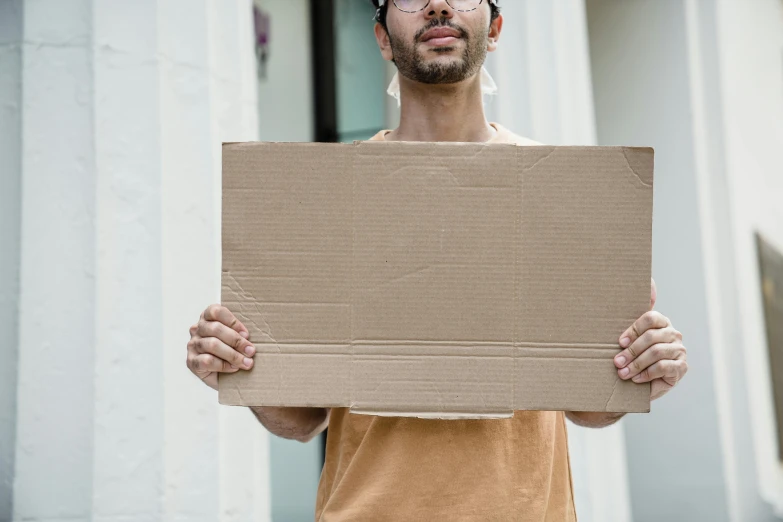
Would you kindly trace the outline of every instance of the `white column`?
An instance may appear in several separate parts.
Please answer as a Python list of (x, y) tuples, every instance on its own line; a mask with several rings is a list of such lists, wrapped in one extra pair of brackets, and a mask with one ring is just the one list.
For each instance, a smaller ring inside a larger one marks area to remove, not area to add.
[(160, 74), (161, 167), (165, 174), (162, 185), (163, 215), (163, 315), (164, 319), (162, 360), (165, 368), (165, 417), (182, 421), (165, 423), (165, 439), (171, 443), (165, 455), (165, 480), (168, 493), (164, 504), (165, 520), (175, 520), (184, 513), (192, 520), (219, 520), (220, 490), (219, 408), (215, 403), (214, 392), (193, 379), (182, 363), (182, 345), (188, 341), (188, 326), (195, 323), (206, 306), (219, 301), (218, 224), (215, 208), (217, 185), (216, 143), (212, 143), (213, 106), (217, 101), (210, 90), (211, 77), (216, 71), (210, 69), (210, 37), (207, 18), (210, 13), (205, 0), (159, 2), (157, 31)]
[[(208, 28), (211, 44), (209, 65), (213, 71), (210, 87), (213, 96), (211, 138), (214, 162), (213, 171), (219, 172), (221, 165), (221, 142), (257, 140), (259, 136), (258, 107), (258, 81), (255, 57), (251, 43), (254, 37), (251, 19), (246, 15), (251, 11), (252, 0), (239, 0), (228, 5), (222, 0), (208, 0)], [(223, 406), (220, 410), (219, 446), (220, 506), (221, 522), (242, 521), (267, 522), (271, 519), (269, 446), (269, 434), (246, 408), (235, 408)], [(214, 198), (213, 212), (218, 216), (221, 210), (221, 198)], [(213, 252), (220, 253), (220, 228), (213, 236), (217, 244)], [(219, 279), (215, 280), (216, 303), (219, 299)], [(214, 260), (220, 268), (220, 257)], [(219, 177), (216, 187), (220, 187)], [(213, 190), (213, 195), (221, 192)]]
[(216, 392), (205, 386), (184, 366), (189, 327), (208, 304), (219, 301), (220, 255), (220, 141), (253, 139), (257, 134), (255, 97), (256, 81), (251, 32), (250, 0), (216, 1), (27, 0), (24, 4), (22, 147), (22, 215), (19, 365), (14, 520), (178, 521), (269, 520), (267, 435), (246, 409), (228, 412), (218, 406)]
[(22, 0), (0, 2), (0, 243), (3, 247), (0, 251), (0, 331), (4, 332), (4, 341), (0, 343), (0, 417), (0, 520), (10, 520), (12, 515), (12, 492), (15, 464), (16, 404), (18, 346), (18, 308), (21, 177), (21, 76)]
[(720, 0), (709, 4), (714, 8), (716, 71), (713, 77), (717, 85), (707, 84), (706, 94), (718, 90), (722, 96), (716, 101), (722, 114), (720, 153), (725, 162), (723, 175), (724, 199), (716, 199), (716, 211), (721, 220), (715, 220), (715, 233), (723, 249), (725, 263), (731, 270), (731, 286), (721, 285), (715, 302), (725, 326), (734, 334), (724, 343), (725, 373), (732, 386), (729, 390), (715, 390), (723, 409), (730, 412), (733, 448), (727, 448), (726, 458), (733, 456), (738, 474), (733, 482), (738, 514), (736, 520), (772, 520), (783, 516), (783, 469), (777, 447), (777, 432), (757, 255), (754, 235), (758, 232), (783, 251), (783, 158), (780, 153), (783, 142), (783, 81), (781, 57), (783, 46), (783, 3), (778, 0), (759, 0), (750, 4)]
[(129, 517), (145, 521), (160, 520), (160, 500), (166, 492), (163, 487), (163, 432), (167, 417), (163, 414), (164, 366), (161, 360), (163, 320), (161, 294), (161, 257), (164, 246), (161, 234), (161, 185), (165, 172), (160, 169), (161, 146), (158, 63), (155, 58), (158, 43), (155, 32), (156, 1), (142, 0), (132, 3), (113, 0), (92, 3), (93, 42), (92, 50), (94, 131), (94, 163), (96, 170), (96, 238), (94, 382), (93, 499), (92, 514), (95, 521)]
[(24, 3), (24, 41), (22, 67), (23, 108), (22, 113), (22, 210), (19, 336), (18, 410), (16, 444), (16, 474), (14, 488), (14, 519), (87, 520), (92, 506), (94, 442), (96, 319), (96, 174), (94, 142), (91, 4), (88, 0), (44, 0)]
[[(488, 61), (488, 67), (498, 83), (499, 93), (496, 98), (488, 98), (488, 116), (520, 134), (544, 143), (559, 145), (596, 145), (596, 135), (585, 7), (583, 1), (565, 0), (554, 2), (539, 0), (516, 0), (501, 3), (505, 21), (499, 49)], [(623, 422), (601, 430), (584, 429), (569, 423), (569, 440), (576, 507), (580, 520), (588, 522), (623, 522), (631, 520), (630, 499)]]
[[(656, 151), (656, 166), (653, 244), (653, 271), (658, 287), (657, 309), (666, 314), (684, 335), (690, 367), (689, 373), (673, 392), (653, 404), (651, 414), (631, 416), (625, 424), (633, 513), (637, 521), (678, 519), (722, 521), (733, 520), (735, 497), (730, 485), (735, 473), (731, 460), (726, 458), (728, 418), (715, 394), (730, 393), (734, 383), (721, 377), (725, 361), (720, 358), (720, 346), (728, 346), (709, 304), (714, 297), (715, 246), (704, 233), (713, 223), (703, 198), (704, 186), (720, 184), (720, 158), (713, 155), (714, 136), (704, 134), (705, 128), (713, 132), (720, 127), (719, 110), (708, 97), (716, 96), (714, 78), (703, 74), (716, 44), (708, 38), (701, 39), (693, 30), (709, 27), (709, 11), (690, 12), (687, 1), (647, 2), (615, 2), (611, 0), (589, 0), (588, 5), (599, 138), (603, 144), (629, 144), (653, 146)], [(731, 288), (723, 288), (724, 296), (729, 296)], [(716, 212), (725, 213), (727, 208), (716, 208)], [(703, 7), (711, 2), (697, 2)], [(752, 517), (738, 520), (759, 520)]]

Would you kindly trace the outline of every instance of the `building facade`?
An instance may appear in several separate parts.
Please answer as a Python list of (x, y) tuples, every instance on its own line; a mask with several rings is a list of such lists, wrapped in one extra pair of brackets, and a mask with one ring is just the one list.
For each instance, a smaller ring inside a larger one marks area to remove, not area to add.
[[(191, 376), (184, 364), (187, 329), (206, 305), (219, 299), (220, 246), (220, 141), (354, 141), (396, 124), (399, 109), (385, 91), (394, 69), (377, 54), (372, 29), (373, 9), (366, 0), (0, 0), (0, 260), (0, 325), (7, 334), (0, 346), (0, 369), (0, 520), (311, 521), (322, 457), (321, 442), (302, 444), (269, 437), (246, 410), (218, 407), (215, 394)], [(689, 353), (690, 374), (674, 392), (654, 403), (650, 415), (632, 415), (605, 431), (568, 426), (574, 489), (580, 521), (702, 521), (763, 522), (783, 519), (783, 478), (771, 356), (783, 349), (768, 334), (756, 237), (783, 252), (783, 1), (771, 0), (503, 0), (505, 22), (500, 48), (486, 63), (500, 90), (485, 101), (489, 117), (518, 133), (551, 145), (652, 145), (656, 152), (653, 272), (659, 291), (657, 307), (683, 332)]]

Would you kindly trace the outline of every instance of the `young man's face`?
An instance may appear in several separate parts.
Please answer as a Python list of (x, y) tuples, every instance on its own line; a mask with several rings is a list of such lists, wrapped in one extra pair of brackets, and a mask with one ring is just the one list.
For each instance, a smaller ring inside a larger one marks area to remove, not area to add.
[[(375, 30), (383, 56), (388, 60), (394, 60), (400, 74), (412, 80), (429, 84), (445, 84), (461, 82), (475, 75), (484, 63), (488, 51), (495, 50), (502, 23), (502, 16), (491, 22), (491, 10), (488, 0), (482, 0), (474, 11), (457, 11), (445, 0), (431, 0), (424, 10), (411, 13), (401, 11), (389, 0), (386, 21), (388, 33), (377, 23)], [(400, 7), (405, 8), (407, 4), (417, 8), (422, 2), (408, 0), (398, 0)], [(459, 7), (470, 4), (464, 1), (459, 4), (451, 2)]]

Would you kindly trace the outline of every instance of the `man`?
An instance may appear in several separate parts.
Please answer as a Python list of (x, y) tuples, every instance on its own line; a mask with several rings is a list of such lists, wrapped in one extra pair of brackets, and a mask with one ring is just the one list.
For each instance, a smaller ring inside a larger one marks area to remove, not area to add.
[[(606, 413), (519, 411), (511, 419), (442, 421), (407, 418), (385, 418), (350, 414), (347, 409), (252, 407), (252, 411), (265, 427), (278, 436), (307, 442), (329, 426), (325, 463), (318, 492), (317, 521), (575, 521), (565, 417), (581, 426), (602, 427), (615, 423), (623, 415)], [(373, 140), (485, 142), (535, 144), (485, 119), (481, 93), (482, 67), (487, 53), (496, 50), (504, 21), (495, 2), (488, 0), (375, 0), (378, 11), (375, 33), (383, 58), (394, 61), (399, 71), (401, 117), (398, 129), (379, 133)], [(681, 335), (666, 317), (656, 312), (648, 312), (627, 329), (618, 340), (620, 352), (614, 359), (620, 378), (652, 383), (652, 399), (657, 399), (671, 389), (687, 372), (686, 354)], [(224, 306), (211, 305), (192, 328), (187, 360), (189, 368), (209, 385), (217, 389), (217, 374), (252, 369), (254, 351), (247, 329)], [(651, 309), (655, 301), (655, 287), (652, 283)]]

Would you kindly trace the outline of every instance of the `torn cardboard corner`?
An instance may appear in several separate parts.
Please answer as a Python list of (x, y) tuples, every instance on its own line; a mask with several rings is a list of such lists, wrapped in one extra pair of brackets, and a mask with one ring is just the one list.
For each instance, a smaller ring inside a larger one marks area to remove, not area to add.
[(219, 377), (219, 398), (222, 405), (348, 407), (363, 413), (433, 417), (487, 417), (511, 415), (514, 410), (649, 412), (649, 386), (619, 380), (613, 362), (620, 334), (649, 308), (653, 182), (653, 149), (643, 148), (561, 147), (520, 147), (515, 145), (363, 142), (355, 144), (232, 144), (223, 146), (223, 252), (222, 301), (248, 328), (258, 352), (253, 370)]

